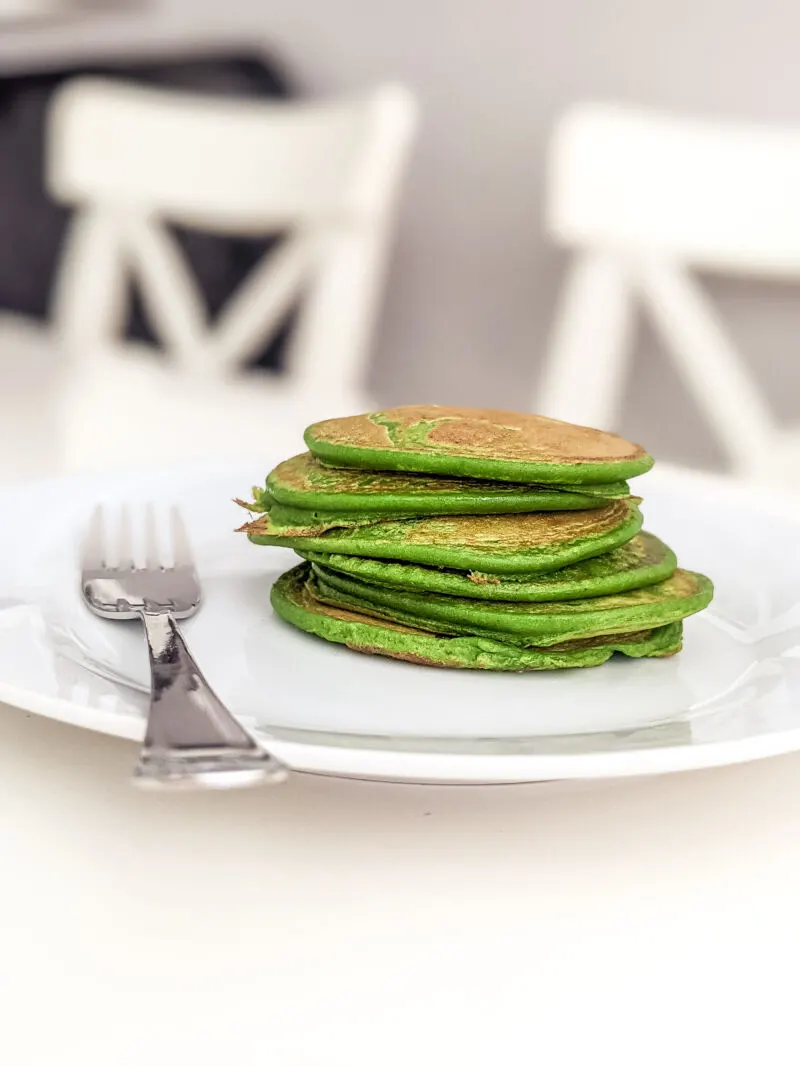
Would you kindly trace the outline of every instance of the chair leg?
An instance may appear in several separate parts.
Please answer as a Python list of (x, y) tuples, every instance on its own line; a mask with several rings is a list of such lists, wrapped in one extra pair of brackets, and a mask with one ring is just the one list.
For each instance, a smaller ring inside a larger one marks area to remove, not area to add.
[(756, 381), (728, 337), (713, 306), (689, 272), (677, 264), (648, 258), (640, 263), (634, 273), (642, 297), (675, 362), (680, 375), (730, 457), (738, 475), (758, 477), (775, 473), (776, 451), (773, 446), (777, 435), (771, 414)]
[(365, 378), (385, 267), (388, 231), (385, 224), (376, 223), (372, 232), (331, 234), (313, 285), (308, 295), (290, 350), (287, 370), (307, 396), (317, 398), (322, 411), (337, 401), (357, 397), (365, 392)]
[(549, 416), (604, 429), (612, 429), (619, 415), (633, 316), (632, 293), (625, 265), (612, 254), (591, 251), (580, 254), (570, 266), (557, 312), (540, 384), (534, 395), (533, 410)]
[(115, 220), (107, 218), (101, 209), (78, 212), (69, 229), (52, 301), (51, 314), (58, 342), (79, 365), (85, 365), (96, 356), (97, 350), (118, 336), (123, 327), (127, 304), (126, 283), (126, 268), (121, 251), (121, 237)]

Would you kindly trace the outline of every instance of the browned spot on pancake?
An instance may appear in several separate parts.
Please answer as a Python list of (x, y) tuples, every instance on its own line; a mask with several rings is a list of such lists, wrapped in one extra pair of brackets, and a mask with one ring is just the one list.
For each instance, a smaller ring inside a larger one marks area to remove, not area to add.
[[(537, 415), (487, 409), (425, 405), (410, 405), (377, 412), (380, 421), (375, 421), (375, 416), (363, 415), (323, 421), (313, 426), (313, 435), (318, 440), (361, 448), (416, 452), (434, 452), (478, 458), (490, 458), (526, 462), (572, 463), (633, 460), (644, 456), (644, 448), (614, 434)], [(419, 424), (433, 424), (419, 440), (411, 440), (409, 431)], [(385, 422), (396, 424), (398, 431), (392, 432)]]
[(269, 524), (269, 520), (268, 515), (264, 514), (255, 519), (248, 522), (237, 528), (234, 532), (250, 533), (257, 534), (262, 534), (267, 532)]
[(428, 439), (435, 444), (448, 447), (448, 451), (463, 451), (484, 456), (524, 461), (558, 462), (562, 463), (611, 460), (628, 460), (640, 457), (644, 450), (616, 435), (593, 429), (535, 415), (526, 415), (495, 411), (481, 411), (471, 414), (466, 413), (457, 421), (446, 421), (439, 423), (431, 430)]
[(695, 573), (678, 568), (671, 577), (661, 584), (661, 588), (666, 592), (675, 597), (689, 597), (694, 595), (700, 590), (700, 583), (698, 577)]
[(346, 642), (346, 647), (358, 652), (386, 657), (415, 664), (436, 667), (459, 667), (464, 665), (449, 661), (436, 660), (411, 652), (391, 651), (385, 648)]
[(297, 591), (296, 599), (303, 607), (314, 612), (343, 622), (364, 624), (411, 635), (416, 636), (430, 636), (430, 634), (412, 627), (382, 619), (378, 622), (375, 617), (370, 616), (345, 608), (332, 605), (318, 598), (314, 592), (314, 579), (309, 579), (303, 587)]
[(661, 551), (641, 534), (638, 534), (630, 541), (614, 550), (620, 569), (633, 568), (640, 565), (658, 562), (661, 558)]
[(279, 525), (274, 522), (269, 514), (263, 514), (256, 519), (244, 524), (235, 531), (249, 534), (279, 536), (288, 538), (303, 537), (318, 537), (330, 530), (330, 524), (321, 523), (302, 526)]
[(620, 500), (598, 509), (566, 512), (476, 516), (459, 516), (414, 520), (404, 524), (403, 531), (406, 544), (454, 545), (487, 548), (495, 547), (503, 550), (526, 549), (571, 542), (588, 536), (602, 534), (617, 528), (631, 514), (628, 501)]
[(593, 637), (568, 641), (542, 648), (541, 651), (548, 652), (574, 651), (608, 646), (610, 644), (628, 644), (646, 640), (652, 637), (654, 630), (649, 630), (600, 635)]
[[(282, 488), (307, 493), (360, 493), (375, 494), (408, 491), (420, 492), (451, 489), (464, 483), (454, 479), (429, 477), (391, 472), (363, 471), (351, 468), (344, 469), (326, 466), (313, 457), (310, 452), (279, 463), (269, 475), (270, 483)], [(508, 491), (509, 487), (500, 484), (501, 491)]]
[(313, 426), (314, 438), (334, 443), (372, 449), (392, 449), (392, 443), (387, 428), (371, 421), (367, 415), (356, 415), (319, 422)]
[(676, 569), (672, 575), (657, 584), (612, 595), (603, 598), (604, 605), (610, 608), (666, 603), (670, 601), (678, 601), (695, 596), (702, 589), (700, 577), (692, 572)]
[(309, 487), (309, 476), (311, 471), (321, 466), (312, 459), (309, 454), (303, 454), (284, 461), (277, 465), (271, 473), (270, 478), (275, 478), (280, 484), (292, 489), (305, 490)]
[(471, 582), (478, 585), (493, 584), (500, 584), (500, 579), (496, 576), (495, 576), (474, 571), (468, 572), (468, 577)]

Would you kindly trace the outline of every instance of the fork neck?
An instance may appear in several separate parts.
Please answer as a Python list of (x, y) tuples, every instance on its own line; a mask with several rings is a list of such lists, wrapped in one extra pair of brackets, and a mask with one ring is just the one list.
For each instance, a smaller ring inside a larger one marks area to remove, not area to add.
[(155, 662), (161, 664), (177, 662), (180, 656), (182, 643), (179, 639), (177, 624), (173, 616), (167, 611), (152, 611), (145, 608), (140, 614), (147, 634), (151, 663)]

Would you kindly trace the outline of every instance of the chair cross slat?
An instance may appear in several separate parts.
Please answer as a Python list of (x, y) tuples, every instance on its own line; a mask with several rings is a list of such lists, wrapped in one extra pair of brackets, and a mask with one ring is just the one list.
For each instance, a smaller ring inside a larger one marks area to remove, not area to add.
[(552, 416), (614, 429), (619, 418), (629, 354), (629, 326), (636, 300), (646, 309), (683, 381), (727, 453), (734, 470), (741, 475), (784, 482), (798, 468), (800, 437), (780, 428), (747, 361), (737, 349), (693, 272), (703, 269), (800, 281), (800, 129), (683, 119), (624, 106), (582, 104), (569, 111), (557, 125), (550, 152), (547, 223), (554, 240), (575, 252), (555, 321), (541, 385), (533, 399), (534, 408)]
[[(71, 375), (61, 413), (64, 465), (85, 470), (154, 460), (263, 453), (264, 448), (299, 449), (304, 425), (317, 418), (375, 407), (363, 385), (399, 184), (415, 127), (416, 105), (405, 89), (388, 85), (358, 99), (314, 104), (235, 101), (89, 78), (69, 82), (56, 96), (51, 112), (47, 159), (49, 188), (56, 199), (77, 209), (64, 255), (55, 308), (56, 330), (71, 356)], [(258, 263), (211, 324), (191, 268), (166, 227), (171, 223), (223, 234), (261, 236), (282, 232), (290, 236)], [(136, 276), (157, 335), (174, 359), (154, 359), (146, 346), (128, 344), (122, 336), (127, 276)], [(297, 301), (299, 314), (281, 375), (245, 375), (247, 359), (274, 334)]]

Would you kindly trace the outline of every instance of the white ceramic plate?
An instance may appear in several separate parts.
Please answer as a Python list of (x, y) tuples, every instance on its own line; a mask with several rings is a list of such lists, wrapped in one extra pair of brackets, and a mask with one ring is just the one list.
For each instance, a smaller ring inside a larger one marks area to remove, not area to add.
[(644, 498), (645, 525), (674, 546), (683, 565), (710, 574), (718, 589), (711, 609), (686, 622), (684, 651), (673, 659), (634, 661), (619, 656), (599, 668), (515, 675), (427, 668), (356, 653), (294, 630), (273, 615), (267, 598), (270, 581), (297, 558), (286, 550), (258, 548), (231, 532), (244, 514), (230, 500), (262, 480), (269, 463), (231, 465), (52, 481), (0, 490), (0, 701), (106, 733), (141, 738), (148, 680), (145, 648), (137, 624), (106, 623), (91, 616), (79, 600), (76, 553), (87, 515), (96, 501), (178, 503), (187, 518), (206, 595), (204, 607), (184, 630), (213, 687), (241, 719), (271, 738), (276, 754), (300, 771), (427, 782), (520, 782), (651, 774), (737, 762), (800, 749), (800, 509), (793, 501), (759, 493), (722, 478), (669, 469), (655, 471), (635, 483)]

